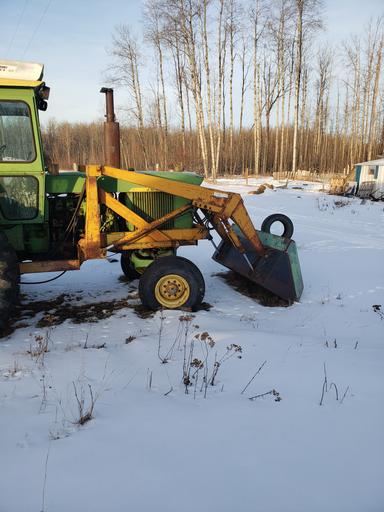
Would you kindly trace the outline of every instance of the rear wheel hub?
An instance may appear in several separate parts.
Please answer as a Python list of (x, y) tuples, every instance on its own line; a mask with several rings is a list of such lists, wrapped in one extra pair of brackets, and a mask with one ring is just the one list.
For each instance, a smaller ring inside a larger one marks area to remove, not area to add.
[(176, 308), (186, 303), (190, 294), (190, 288), (186, 279), (179, 275), (173, 274), (163, 276), (156, 284), (155, 289), (155, 296), (159, 303), (164, 306), (170, 308)]

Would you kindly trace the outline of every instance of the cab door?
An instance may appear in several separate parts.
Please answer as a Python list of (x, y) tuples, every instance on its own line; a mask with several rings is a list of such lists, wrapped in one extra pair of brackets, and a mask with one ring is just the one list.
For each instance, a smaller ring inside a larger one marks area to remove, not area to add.
[(44, 205), (45, 187), (44, 166), (42, 156), (37, 110), (33, 88), (0, 88), (0, 224), (35, 224), (44, 222)]

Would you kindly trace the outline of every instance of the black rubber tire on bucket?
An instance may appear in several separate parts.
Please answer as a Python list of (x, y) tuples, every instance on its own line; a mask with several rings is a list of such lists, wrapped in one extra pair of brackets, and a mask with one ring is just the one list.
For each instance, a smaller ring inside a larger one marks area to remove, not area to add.
[(205, 286), (204, 279), (198, 267), (189, 260), (185, 258), (177, 256), (165, 256), (157, 259), (149, 266), (141, 277), (139, 283), (139, 295), (143, 305), (152, 310), (157, 310), (162, 308), (169, 309), (176, 309), (187, 308), (195, 311), (201, 304), (205, 293)]
[(130, 257), (130, 253), (128, 251), (126, 252), (121, 253), (121, 256), (120, 263), (122, 271), (129, 281), (132, 281), (140, 278), (140, 274), (134, 267), (131, 261)]
[(18, 301), (19, 295), (19, 282), (20, 278), (19, 267), (16, 254), (4, 233), (0, 233), (0, 333), (6, 328), (10, 315)]
[(270, 233), (271, 227), (275, 222), (279, 222), (283, 225), (284, 229), (283, 233), (281, 236), (285, 238), (292, 238), (293, 233), (294, 231), (294, 227), (293, 223), (289, 217), (283, 214), (277, 213), (278, 214), (273, 214), (265, 218), (261, 226), (261, 231), (268, 233)]

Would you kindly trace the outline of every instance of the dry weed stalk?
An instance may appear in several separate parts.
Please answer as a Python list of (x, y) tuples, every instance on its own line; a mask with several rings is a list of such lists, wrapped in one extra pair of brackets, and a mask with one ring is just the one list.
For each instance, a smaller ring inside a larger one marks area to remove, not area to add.
[(265, 360), (252, 377), (246, 385), (241, 392), (242, 395), (253, 381), (257, 375), (258, 375), (264, 366), (267, 362), (267, 360)]
[(259, 398), (263, 398), (266, 396), (271, 395), (275, 397), (275, 401), (278, 402), (282, 400), (279, 392), (278, 392), (274, 389), (270, 390), (270, 391), (255, 395), (256, 396), (249, 397), (249, 400), (253, 401)]
[(79, 425), (83, 425), (89, 421), (93, 418), (93, 413), (96, 400), (93, 394), (92, 386), (88, 383), (89, 396), (90, 396), (88, 405), (85, 401), (84, 390), (82, 384), (80, 388), (80, 394), (74, 381), (73, 383), (74, 392), (78, 408), (78, 418), (75, 423)]
[(28, 351), (26, 352), (37, 362), (43, 364), (45, 355), (49, 350), (49, 345), (51, 338), (51, 334), (48, 329), (43, 337), (43, 335), (35, 335), (34, 340), (34, 344), (31, 343)]
[(328, 386), (328, 381), (326, 367), (325, 363), (323, 363), (324, 378), (322, 388), (321, 398), (319, 404), (321, 406), (323, 405), (326, 394), (329, 391), (333, 388), (335, 392), (335, 399), (341, 404), (342, 404), (346, 396), (349, 389), (348, 385), (343, 395), (341, 400), (339, 402), (339, 393), (337, 385), (333, 382)]
[[(213, 364), (210, 366), (210, 355), (212, 350), (216, 344), (213, 338), (207, 331), (197, 334), (191, 339), (189, 345), (187, 337), (184, 338), (183, 351), (183, 377), (182, 381), (185, 387), (185, 393), (189, 394), (189, 389), (192, 385), (194, 389), (194, 399), (196, 397), (200, 375), (202, 371), (201, 385), (199, 391), (204, 394), (206, 399), (209, 386), (215, 386), (218, 372), (222, 364), (236, 354), (240, 359), (242, 350), (241, 346), (236, 344), (232, 344), (226, 347), (226, 351), (220, 358), (215, 351)], [(195, 353), (197, 341), (202, 354), (202, 358), (196, 357)]]

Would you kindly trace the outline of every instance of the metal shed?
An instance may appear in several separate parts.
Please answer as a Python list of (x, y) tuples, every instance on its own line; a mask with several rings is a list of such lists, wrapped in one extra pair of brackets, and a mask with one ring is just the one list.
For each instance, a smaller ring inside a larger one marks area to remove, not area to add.
[(377, 200), (384, 199), (384, 158), (360, 163), (355, 165), (355, 178), (357, 185), (357, 195), (360, 197), (369, 197)]

